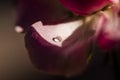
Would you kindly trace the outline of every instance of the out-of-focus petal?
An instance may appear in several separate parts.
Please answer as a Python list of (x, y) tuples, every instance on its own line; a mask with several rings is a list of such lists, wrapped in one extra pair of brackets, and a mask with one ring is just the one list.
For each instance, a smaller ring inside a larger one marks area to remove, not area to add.
[(96, 35), (95, 35), (97, 38), (97, 42), (100, 48), (104, 49), (102, 50), (107, 50), (113, 48), (115, 45), (120, 43), (120, 17), (118, 13), (118, 11), (117, 11), (112, 8), (106, 11), (102, 12), (101, 11), (99, 18), (97, 22), (98, 23), (97, 26), (96, 31)]
[(106, 6), (110, 3), (110, 0), (60, 0), (58, 1), (62, 1), (61, 2), (66, 8), (79, 15), (87, 15), (95, 12), (100, 10)]

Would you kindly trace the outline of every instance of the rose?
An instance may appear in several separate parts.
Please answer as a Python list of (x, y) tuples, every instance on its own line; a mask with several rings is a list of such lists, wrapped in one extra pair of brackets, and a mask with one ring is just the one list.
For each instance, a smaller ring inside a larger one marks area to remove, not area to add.
[[(46, 0), (39, 0), (41, 1), (35, 0), (20, 0), (18, 7), (19, 11), (18, 19), (16, 24), (23, 29), (25, 33), (27, 31), (25, 38), (25, 44), (29, 54), (31, 62), (41, 71), (44, 73), (47, 73), (57, 75), (63, 75), (67, 76), (76, 75), (83, 72), (87, 66), (87, 57), (89, 52), (88, 50), (89, 46), (91, 43), (91, 38), (93, 34), (92, 33), (91, 29), (88, 29), (86, 33), (85, 31), (86, 29), (85, 27), (81, 27), (79, 26), (83, 26), (83, 20), (77, 18), (73, 15), (71, 18), (71, 13), (66, 10), (58, 1), (54, 0), (50, 1)], [(87, 33), (88, 31), (91, 35), (88, 36)], [(84, 32), (86, 36), (84, 36)], [(78, 36), (82, 35), (81, 36), (81, 37)], [(53, 36), (56, 35), (58, 36)], [(47, 8), (46, 6), (47, 4)], [(17, 27), (18, 30), (18, 26)]]
[[(118, 9), (114, 6), (110, 5), (111, 8), (101, 12), (101, 9), (108, 5), (108, 0), (106, 0), (105, 4), (103, 4), (97, 5), (97, 8), (89, 12), (89, 9), (88, 12), (90, 13), (85, 13), (83, 18), (76, 16), (79, 18), (75, 18), (71, 20), (72, 17), (68, 17), (68, 10), (64, 9), (62, 5), (59, 5), (59, 7), (55, 7), (59, 4), (59, 1), (56, 5), (56, 1), (53, 5), (54, 0), (53, 2), (48, 2), (48, 0), (40, 1), (40, 3), (39, 4), (37, 0), (28, 0), (31, 2), (27, 4), (27, 0), (23, 0), (22, 7), (20, 8), (22, 12), (21, 13), (20, 20), (18, 20), (18, 24), (20, 25), (27, 31), (25, 35), (25, 45), (28, 51), (31, 61), (40, 71), (44, 73), (58, 75), (71, 76), (83, 73), (87, 67), (88, 63), (89, 55), (89, 48), (91, 47), (91, 43), (94, 41), (98, 44), (101, 49), (105, 49), (106, 50), (110, 47), (110, 49), (114, 46), (108, 46), (109, 43), (111, 45), (111, 43), (114, 45), (119, 42), (120, 37), (119, 36), (119, 29), (118, 30), (119, 24), (118, 25), (119, 21), (118, 13), (119, 9)], [(46, 4), (51, 6), (47, 7), (45, 11), (43, 10), (43, 6), (46, 7)], [(116, 32), (118, 32), (118, 33), (112, 33), (112, 28)], [(96, 11), (98, 10), (97, 14), (92, 14), (92, 13)], [(118, 15), (115, 18), (114, 15)], [(111, 11), (110, 14), (107, 12)], [(92, 7), (96, 5), (91, 5)], [(80, 14), (78, 15), (84, 15), (82, 14), (78, 13)], [(110, 35), (105, 35), (106, 33)], [(76, 9), (80, 9), (78, 8), (76, 7)], [(72, 12), (74, 12), (73, 9)], [(87, 15), (91, 14), (93, 15)], [(116, 27), (113, 26), (116, 25)], [(52, 12), (50, 11), (53, 10)], [(117, 24), (115, 23), (118, 22)], [(117, 35), (118, 35), (118, 36), (114, 36)]]

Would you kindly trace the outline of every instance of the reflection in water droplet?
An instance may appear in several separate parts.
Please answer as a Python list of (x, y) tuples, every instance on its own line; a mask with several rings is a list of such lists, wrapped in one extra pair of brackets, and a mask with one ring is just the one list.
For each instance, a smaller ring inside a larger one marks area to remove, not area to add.
[(62, 40), (63, 39), (59, 36), (55, 37), (52, 39), (54, 42), (61, 42)]

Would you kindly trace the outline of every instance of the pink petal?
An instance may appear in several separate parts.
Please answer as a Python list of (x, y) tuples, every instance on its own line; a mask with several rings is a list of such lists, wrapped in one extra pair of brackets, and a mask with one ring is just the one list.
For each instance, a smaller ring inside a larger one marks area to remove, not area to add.
[(97, 28), (98, 27), (96, 34), (97, 40), (97, 42), (101, 49), (102, 48), (103, 50), (107, 50), (113, 48), (115, 45), (120, 43), (120, 19), (118, 15), (118, 13), (114, 12), (109, 13), (105, 12), (101, 13), (101, 15), (98, 21), (99, 26), (98, 24)]

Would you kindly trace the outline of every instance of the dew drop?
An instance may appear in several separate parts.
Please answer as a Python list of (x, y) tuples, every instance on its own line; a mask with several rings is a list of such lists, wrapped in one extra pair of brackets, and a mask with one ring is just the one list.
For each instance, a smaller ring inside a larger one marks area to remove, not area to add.
[(59, 36), (55, 37), (52, 39), (54, 42), (61, 42), (62, 40), (63, 39)]

